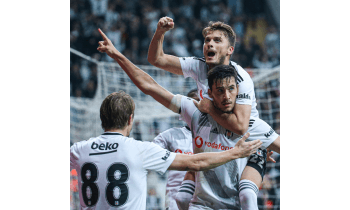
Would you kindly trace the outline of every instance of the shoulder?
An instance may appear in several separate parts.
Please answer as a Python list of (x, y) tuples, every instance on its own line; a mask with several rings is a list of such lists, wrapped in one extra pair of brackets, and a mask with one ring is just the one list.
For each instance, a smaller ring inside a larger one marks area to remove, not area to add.
[(182, 132), (181, 129), (182, 128), (174, 127), (169, 129), (168, 129), (160, 133), (160, 134), (165, 135), (170, 135), (174, 133), (181, 132)]
[(255, 117), (252, 117), (251, 115), (249, 122), (248, 132), (250, 131), (254, 131), (258, 129), (269, 129), (270, 127), (265, 121), (259, 118)]
[(234, 67), (236, 70), (239, 78), (240, 77), (244, 79), (247, 78), (251, 79), (250, 76), (246, 70), (245, 70), (239, 65), (233, 61), (230, 61), (230, 65)]
[(88, 140), (84, 140), (77, 142), (74, 143), (71, 147), (71, 152), (74, 151), (78, 151), (85, 147), (89, 144), (89, 142), (94, 140), (96, 138), (91, 138)]
[(184, 127), (179, 128), (177, 127), (173, 127), (175, 128), (171, 128), (161, 133), (161, 135), (162, 135), (164, 139), (168, 140), (175, 139), (181, 139), (185, 138), (186, 134), (192, 132), (188, 130)]
[[(193, 101), (194, 101), (194, 99), (184, 96), (182, 96), (181, 101), (181, 112), (185, 112), (182, 114), (186, 114), (190, 117), (192, 116), (194, 112), (198, 110), (199, 111), (197, 107), (195, 105)], [(187, 121), (186, 123), (188, 123)]]
[(178, 58), (181, 60), (179, 61), (192, 62), (190, 61), (195, 62), (204, 62), (205, 64), (205, 59), (204, 57), (200, 58), (192, 56), (193, 57), (182, 57)]

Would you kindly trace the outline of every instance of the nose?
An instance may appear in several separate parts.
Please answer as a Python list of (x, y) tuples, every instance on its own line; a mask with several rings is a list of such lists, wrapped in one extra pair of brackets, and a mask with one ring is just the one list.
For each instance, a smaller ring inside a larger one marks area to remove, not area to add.
[(213, 40), (210, 40), (210, 42), (208, 42), (208, 48), (212, 48), (213, 46)]
[(225, 90), (224, 97), (224, 99), (230, 99), (229, 91), (227, 90)]

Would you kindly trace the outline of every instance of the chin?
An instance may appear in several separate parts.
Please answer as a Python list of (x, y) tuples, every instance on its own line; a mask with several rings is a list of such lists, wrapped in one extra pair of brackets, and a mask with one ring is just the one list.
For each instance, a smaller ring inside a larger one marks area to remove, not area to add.
[(232, 113), (233, 111), (233, 107), (227, 108), (226, 106), (225, 108), (221, 108), (221, 111), (225, 113)]
[(217, 64), (216, 60), (208, 60), (206, 57), (206, 63), (209, 64)]

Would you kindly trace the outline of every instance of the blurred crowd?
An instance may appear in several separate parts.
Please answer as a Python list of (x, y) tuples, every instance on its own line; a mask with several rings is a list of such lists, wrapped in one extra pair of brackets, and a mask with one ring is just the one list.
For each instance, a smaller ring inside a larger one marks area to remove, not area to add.
[[(269, 68), (279, 65), (280, 56), (279, 43), (279, 31), (264, 0), (150, 0), (146, 1), (134, 0), (125, 1), (121, 0), (71, 0), (70, 15), (70, 40), (71, 48), (79, 51), (100, 61), (112, 61), (109, 57), (96, 51), (98, 41), (102, 40), (97, 30), (101, 28), (111, 40), (117, 49), (135, 64), (140, 65), (149, 65), (147, 58), (148, 48), (160, 18), (166, 16), (173, 18), (175, 24), (175, 28), (166, 33), (164, 43), (164, 52), (182, 57), (191, 56), (203, 57), (202, 50), (203, 41), (202, 30), (210, 21), (222, 21), (232, 26), (237, 36), (235, 51), (232, 59), (244, 68)], [(94, 96), (96, 85), (96, 65), (83, 62), (79, 59), (71, 58), (71, 96), (90, 98)]]

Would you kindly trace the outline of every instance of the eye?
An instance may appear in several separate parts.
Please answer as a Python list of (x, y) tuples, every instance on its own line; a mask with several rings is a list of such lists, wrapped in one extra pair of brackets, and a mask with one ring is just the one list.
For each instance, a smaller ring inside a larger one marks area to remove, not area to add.
[(224, 91), (221, 89), (218, 90), (219, 94), (220, 93)]

